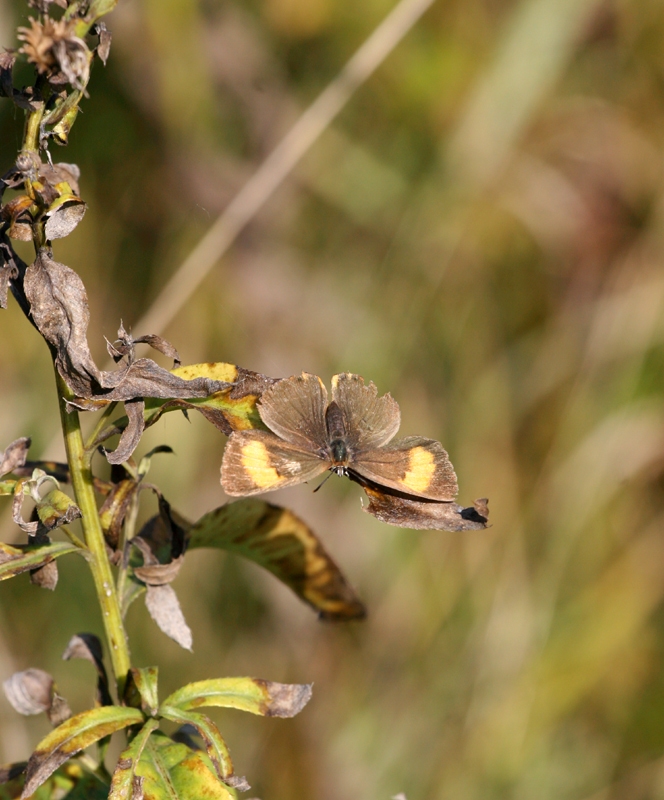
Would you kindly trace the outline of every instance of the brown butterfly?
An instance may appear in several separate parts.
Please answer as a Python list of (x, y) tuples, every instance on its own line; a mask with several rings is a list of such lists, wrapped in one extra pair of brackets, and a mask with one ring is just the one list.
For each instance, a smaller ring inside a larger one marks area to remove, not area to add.
[(224, 453), (221, 470), (221, 483), (228, 495), (245, 496), (278, 489), (312, 479), (328, 470), (347, 476), (363, 484), (371, 484), (397, 491), (412, 497), (440, 501), (452, 501), (457, 493), (456, 475), (445, 450), (438, 441), (414, 436), (392, 441), (400, 425), (400, 411), (397, 403), (389, 394), (379, 397), (374, 383), (365, 384), (361, 376), (348, 373), (336, 374), (332, 380), (332, 400), (328, 403), (328, 392), (319, 377), (305, 373), (279, 381), (265, 390), (258, 403), (259, 415), (269, 431), (257, 430), (236, 431), (231, 434)]

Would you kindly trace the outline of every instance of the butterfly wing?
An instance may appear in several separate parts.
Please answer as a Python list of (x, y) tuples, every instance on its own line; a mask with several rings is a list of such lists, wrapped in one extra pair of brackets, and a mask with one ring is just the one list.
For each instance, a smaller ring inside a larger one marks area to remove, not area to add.
[(300, 483), (318, 476), (329, 468), (330, 464), (309, 452), (293, 447), (272, 433), (258, 430), (232, 432), (225, 449), (221, 469), (221, 482), (225, 492), (232, 496), (246, 496), (274, 490)]
[(303, 372), (302, 375), (288, 378), (279, 381), (265, 391), (261, 396), (258, 407), (261, 418), (270, 430), (287, 442), (299, 449), (316, 452), (325, 449), (327, 438), (325, 420), (325, 411), (327, 404), (327, 391), (319, 377)]
[(400, 411), (397, 402), (388, 394), (378, 398), (377, 388), (372, 381), (366, 386), (361, 376), (349, 373), (342, 373), (332, 377), (332, 398), (343, 412), (348, 445), (353, 451), (358, 452), (381, 447), (391, 440), (396, 434), (400, 425)]
[(456, 474), (447, 454), (440, 443), (434, 440), (417, 437), (406, 437), (383, 447), (359, 453), (351, 465), (351, 470), (375, 483), (413, 496), (442, 501), (452, 501), (458, 492)]

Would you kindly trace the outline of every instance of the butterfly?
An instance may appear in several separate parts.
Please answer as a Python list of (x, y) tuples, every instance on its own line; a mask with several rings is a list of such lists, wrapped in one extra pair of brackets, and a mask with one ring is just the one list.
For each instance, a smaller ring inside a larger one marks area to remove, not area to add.
[(342, 373), (332, 377), (332, 399), (328, 403), (328, 393), (320, 377), (303, 373), (279, 381), (264, 391), (257, 406), (262, 421), (269, 430), (233, 431), (226, 446), (221, 467), (221, 484), (228, 495), (246, 496), (279, 489), (313, 479), (328, 470), (351, 478), (364, 485), (371, 485), (405, 494), (409, 497), (448, 502), (453, 500), (458, 491), (456, 475), (446, 452), (440, 443), (434, 440), (415, 436), (394, 440), (400, 424), (399, 406), (389, 393), (380, 397), (374, 383), (365, 384), (361, 375)]

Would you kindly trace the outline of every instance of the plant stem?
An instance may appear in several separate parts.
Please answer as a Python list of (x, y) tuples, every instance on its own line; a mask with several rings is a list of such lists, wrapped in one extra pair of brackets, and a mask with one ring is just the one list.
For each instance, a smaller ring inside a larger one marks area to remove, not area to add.
[(130, 664), (129, 650), (110, 563), (108, 559), (94, 494), (93, 478), (83, 444), (78, 412), (67, 413), (65, 400), (74, 397), (56, 370), (56, 380), (61, 418), (70, 473), (76, 501), (82, 513), (82, 523), (86, 543), (91, 555), (89, 561), (99, 601), (119, 697), (121, 697)]

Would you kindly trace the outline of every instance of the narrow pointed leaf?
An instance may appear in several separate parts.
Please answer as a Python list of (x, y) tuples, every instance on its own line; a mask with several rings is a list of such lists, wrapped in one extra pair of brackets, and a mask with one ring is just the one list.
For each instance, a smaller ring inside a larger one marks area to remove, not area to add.
[(120, 755), (113, 776), (108, 800), (132, 800), (136, 767), (148, 740), (159, 724), (157, 720), (151, 718), (136, 735), (128, 746)]
[(160, 711), (161, 717), (182, 725), (188, 724), (194, 726), (204, 741), (207, 753), (220, 779), (228, 785), (241, 791), (247, 791), (250, 787), (245, 778), (235, 776), (232, 762), (228, 748), (221, 734), (213, 721), (206, 716), (197, 712), (181, 710), (173, 707), (163, 706)]
[(107, 706), (86, 711), (72, 717), (55, 729), (41, 741), (31, 756), (27, 768), (25, 785), (22, 798), (28, 798), (61, 765), (78, 752), (102, 738), (129, 726), (142, 723), (144, 719), (143, 714), (135, 709), (116, 706)]
[(323, 619), (337, 621), (359, 618), (365, 616), (365, 608), (334, 561), (308, 526), (289, 510), (254, 498), (249, 498), (227, 504), (205, 515), (193, 524), (189, 532), (189, 548), (213, 547), (242, 555), (268, 570), (317, 611)]
[(16, 547), (0, 542), (0, 580), (4, 580), (24, 572), (40, 568), (51, 562), (57, 557), (75, 552), (81, 552), (80, 548), (70, 542), (54, 542), (42, 545), (31, 545)]
[(246, 677), (203, 680), (186, 685), (169, 696), (162, 704), (161, 709), (172, 707), (182, 710), (191, 710), (206, 706), (232, 708), (263, 716), (286, 717), (296, 716), (311, 698), (312, 691), (311, 684), (285, 684)]
[(135, 776), (141, 780), (144, 800), (192, 800), (192, 798), (205, 798), (205, 800), (235, 800), (236, 795), (219, 780), (208, 757), (204, 753), (193, 750), (184, 744), (175, 742), (162, 733), (156, 731), (148, 739), (136, 767)]
[(130, 668), (124, 694), (124, 701), (126, 705), (141, 709), (145, 713), (151, 716), (155, 713), (158, 707), (158, 668), (153, 666), (148, 668)]

